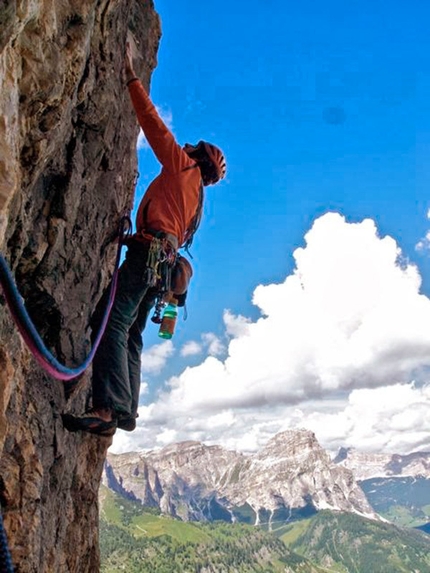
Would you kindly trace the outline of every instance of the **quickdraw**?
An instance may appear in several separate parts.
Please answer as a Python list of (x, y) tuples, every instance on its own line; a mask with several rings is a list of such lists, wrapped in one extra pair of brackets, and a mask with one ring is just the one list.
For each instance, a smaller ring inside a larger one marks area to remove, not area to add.
[(162, 320), (161, 316), (166, 303), (166, 295), (171, 289), (171, 277), (172, 269), (176, 261), (176, 250), (172, 248), (165, 237), (160, 238), (153, 237), (150, 244), (146, 266), (146, 281), (149, 286), (157, 289), (157, 297), (153, 316), (151, 318), (153, 323), (160, 324)]

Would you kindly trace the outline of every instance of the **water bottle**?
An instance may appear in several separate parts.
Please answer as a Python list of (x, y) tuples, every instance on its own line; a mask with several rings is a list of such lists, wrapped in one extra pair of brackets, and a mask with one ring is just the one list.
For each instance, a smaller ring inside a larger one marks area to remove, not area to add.
[(172, 298), (169, 303), (166, 307), (163, 314), (162, 322), (161, 322), (158, 335), (164, 339), (171, 339), (173, 335), (175, 327), (178, 314), (177, 299)]

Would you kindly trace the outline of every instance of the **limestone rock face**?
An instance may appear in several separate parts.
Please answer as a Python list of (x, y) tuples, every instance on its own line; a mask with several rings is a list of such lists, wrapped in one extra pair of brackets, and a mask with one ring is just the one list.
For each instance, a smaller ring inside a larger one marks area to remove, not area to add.
[[(109, 280), (116, 250), (113, 240), (121, 214), (132, 206), (136, 173), (135, 145), (138, 127), (121, 74), (127, 35), (140, 55), (135, 67), (147, 88), (155, 62), (161, 28), (151, 0), (7, 0), (0, 5), (0, 247), (13, 272), (32, 319), (56, 357), (70, 366), (78, 365), (89, 351), (89, 319), (98, 299)], [(98, 572), (98, 487), (109, 439), (69, 434), (63, 430), (60, 412), (84, 409), (88, 398), (88, 373), (70, 396), (63, 383), (54, 380), (37, 366), (21, 339), (0, 296), (0, 501), (15, 567), (20, 573)]]
[(205, 520), (224, 519), (228, 521), (247, 521), (254, 524), (267, 523), (270, 528), (274, 524), (288, 521), (296, 516), (308, 515), (322, 509), (329, 509), (357, 513), (374, 519), (378, 519), (355, 480), (352, 472), (331, 462), (330, 457), (318, 443), (313, 433), (305, 430), (291, 430), (275, 435), (261, 451), (253, 455), (249, 455), (227, 450), (219, 446), (207, 446), (198, 442), (185, 442), (166, 447), (159, 451), (118, 455), (108, 454), (104, 479), (104, 484), (125, 497), (141, 500), (144, 504), (160, 508), (162, 512), (188, 520)]
[(351, 448), (341, 448), (333, 462), (349, 469), (353, 472), (357, 480), (364, 480), (373, 478), (412, 477), (423, 477), (430, 480), (430, 452), (414, 452), (406, 455), (360, 452)]

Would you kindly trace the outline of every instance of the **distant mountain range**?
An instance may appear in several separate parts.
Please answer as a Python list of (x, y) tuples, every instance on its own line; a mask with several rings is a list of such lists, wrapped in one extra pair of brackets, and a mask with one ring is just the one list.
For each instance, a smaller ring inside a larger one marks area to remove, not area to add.
[(371, 454), (343, 448), (333, 460), (319, 444), (312, 432), (305, 430), (290, 430), (275, 435), (259, 453), (248, 455), (223, 448), (190, 441), (170, 445), (160, 450), (145, 453), (109, 454), (105, 466), (103, 481), (106, 486), (126, 498), (140, 501), (144, 506), (157, 508), (164, 514), (192, 521), (223, 521), (273, 525), (309, 516), (323, 509), (354, 513), (374, 519), (386, 519), (399, 525), (423, 527), (430, 521), (430, 453), (421, 452), (405, 455)]
[(322, 509), (328, 509), (355, 513), (374, 519), (380, 518), (370, 505), (354, 477), (353, 472), (339, 463), (334, 463), (309, 430), (285, 431), (274, 436), (260, 452), (250, 455), (227, 450), (219, 446), (207, 446), (198, 442), (184, 442), (168, 446), (158, 451), (117, 455), (108, 455), (104, 476), (104, 485), (126, 498), (138, 500), (145, 506), (159, 508), (161, 512), (184, 520), (201, 521), (221, 520), (254, 524), (268, 523), (271, 528), (273, 524), (311, 515)]
[(430, 479), (430, 452), (417, 452), (406, 455), (390, 454), (373, 454), (361, 452), (351, 448), (341, 448), (333, 461), (337, 464), (349, 469), (353, 472), (356, 479), (361, 481), (372, 478), (411, 477), (421, 477), (426, 479)]
[(249, 455), (191, 441), (173, 444), (160, 450), (145, 453), (109, 454), (106, 461), (100, 500), (102, 563), (102, 573), (126, 569), (129, 573), (151, 571), (216, 573), (257, 572), (321, 573), (325, 571), (367, 573), (430, 573), (430, 538), (428, 534), (430, 518), (430, 453), (414, 453), (406, 456), (362, 453), (351, 449), (341, 449), (333, 461), (317, 441), (313, 433), (305, 430), (292, 430), (277, 434), (257, 454)]
[(374, 510), (386, 519), (398, 525), (413, 527), (418, 527), (427, 532), (430, 528), (430, 452), (417, 452), (405, 455), (370, 454), (342, 448), (334, 460), (335, 463), (351, 470)]

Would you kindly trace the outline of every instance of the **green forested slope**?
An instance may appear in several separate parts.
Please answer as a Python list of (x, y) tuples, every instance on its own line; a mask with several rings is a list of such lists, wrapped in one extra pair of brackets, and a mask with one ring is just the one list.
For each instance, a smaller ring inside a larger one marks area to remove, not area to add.
[(372, 521), (352, 514), (323, 511), (305, 522), (298, 522), (285, 528), (281, 538), (290, 548), (317, 563), (323, 564), (331, 570), (346, 573), (430, 573), (430, 536), (412, 529), (399, 528), (391, 524)]
[(396, 527), (388, 523), (376, 522), (352, 514), (323, 511), (311, 518), (285, 525), (271, 534), (259, 528), (243, 524), (215, 523), (196, 523), (184, 522), (160, 515), (153, 510), (141, 506), (138, 502), (127, 501), (103, 487), (100, 498), (100, 541), (103, 573), (232, 573), (430, 573), (430, 536), (415, 530)]
[(325, 570), (311, 564), (307, 559), (292, 552), (277, 537), (257, 528), (245, 525), (224, 523), (208, 524), (186, 523), (145, 511), (140, 504), (119, 498), (108, 490), (104, 490), (101, 495), (100, 529), (101, 573), (150, 573), (321, 573)]

